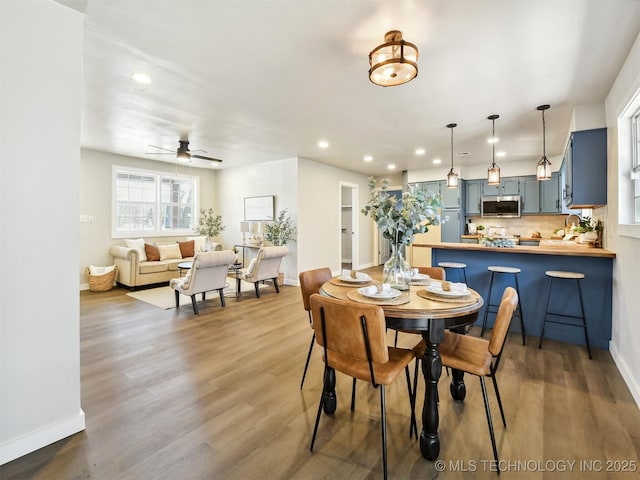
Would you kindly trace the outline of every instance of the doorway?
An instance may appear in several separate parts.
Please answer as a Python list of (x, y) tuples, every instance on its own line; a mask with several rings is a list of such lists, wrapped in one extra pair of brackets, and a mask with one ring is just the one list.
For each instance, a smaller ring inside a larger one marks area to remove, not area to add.
[(358, 268), (358, 227), (357, 217), (358, 207), (358, 185), (342, 182), (340, 182), (340, 189), (341, 193), (340, 204), (340, 250), (341, 258), (340, 260), (341, 268), (350, 270)]

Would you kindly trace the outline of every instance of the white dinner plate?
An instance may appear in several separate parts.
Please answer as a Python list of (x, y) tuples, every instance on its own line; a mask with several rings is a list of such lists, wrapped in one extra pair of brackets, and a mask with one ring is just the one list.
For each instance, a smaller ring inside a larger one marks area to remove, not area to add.
[(388, 290), (384, 290), (384, 291), (378, 294), (375, 290), (375, 286), (362, 287), (357, 290), (359, 293), (367, 297), (375, 299), (392, 299), (396, 298), (401, 295), (402, 292), (398, 290), (392, 288)]
[(338, 278), (339, 280), (350, 283), (362, 283), (367, 282), (371, 280), (371, 278), (368, 274), (362, 273), (358, 273), (357, 278), (353, 279), (350, 275), (348, 276), (340, 275)]
[(410, 277), (410, 281), (413, 282), (424, 282), (430, 279), (430, 276), (426, 274), (418, 273), (417, 273)]
[(463, 297), (469, 295), (469, 290), (465, 288), (464, 290), (454, 290), (446, 291), (442, 290), (442, 287), (440, 282), (436, 283), (433, 283), (425, 287), (428, 292), (445, 297)]

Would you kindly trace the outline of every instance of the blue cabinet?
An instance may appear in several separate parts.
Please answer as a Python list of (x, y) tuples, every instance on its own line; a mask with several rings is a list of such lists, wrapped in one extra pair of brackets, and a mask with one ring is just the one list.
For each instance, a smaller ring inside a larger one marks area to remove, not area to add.
[(564, 200), (567, 207), (575, 209), (582, 208), (593, 208), (607, 204), (607, 128), (596, 129), (572, 132), (563, 161), (565, 171)]
[(461, 237), (464, 233), (464, 215), (462, 215), (459, 209), (455, 209), (449, 210), (443, 209), (441, 213), (442, 222), (441, 231), (441, 242), (461, 242)]
[(487, 180), (483, 180), (482, 193), (485, 196), (512, 195), (520, 195), (520, 186), (519, 177), (502, 177), (499, 185), (488, 185)]
[(535, 176), (526, 176), (520, 178), (521, 204), (521, 214), (536, 214), (540, 213), (540, 183)]
[(465, 191), (466, 195), (465, 210), (465, 214), (468, 216), (481, 214), (481, 203), (483, 180), (470, 180), (465, 182)]
[(540, 196), (541, 200), (540, 205), (540, 213), (562, 213), (560, 197), (561, 173), (559, 172), (553, 172), (550, 180), (540, 181)]

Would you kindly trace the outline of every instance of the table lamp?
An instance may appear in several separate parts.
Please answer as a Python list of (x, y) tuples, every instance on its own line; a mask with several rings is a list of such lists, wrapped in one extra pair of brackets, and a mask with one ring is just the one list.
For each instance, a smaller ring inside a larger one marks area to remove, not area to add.
[(241, 230), (243, 237), (243, 244), (246, 244), (246, 233), (250, 232), (249, 231), (249, 222), (245, 221), (241, 221)]

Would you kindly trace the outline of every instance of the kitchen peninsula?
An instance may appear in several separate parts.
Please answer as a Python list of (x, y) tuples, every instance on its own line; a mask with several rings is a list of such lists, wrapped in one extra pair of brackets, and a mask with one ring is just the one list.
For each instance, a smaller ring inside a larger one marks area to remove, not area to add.
[[(526, 331), (528, 335), (539, 336), (542, 329), (548, 281), (544, 271), (559, 270), (585, 273), (585, 277), (581, 284), (591, 346), (607, 349), (611, 338), (612, 306), (612, 272), (615, 253), (601, 248), (591, 248), (583, 246), (518, 246), (511, 248), (497, 248), (465, 243), (413, 243), (413, 248), (431, 248), (432, 266), (442, 262), (462, 262), (467, 265), (466, 273), (469, 286), (480, 293), (486, 300), (490, 276), (487, 267), (493, 265), (516, 267), (522, 270), (518, 278)], [(554, 282), (550, 305), (550, 311), (575, 315), (579, 310), (576, 288), (572, 282)], [(584, 345), (584, 334), (580, 328), (550, 324), (546, 325), (545, 338)], [(493, 288), (502, 291), (508, 284), (507, 279), (495, 278)], [(512, 322), (512, 332), (519, 332), (519, 322)], [(488, 326), (492, 325), (495, 315), (489, 313)], [(484, 313), (483, 309), (476, 324), (481, 324)]]

